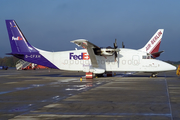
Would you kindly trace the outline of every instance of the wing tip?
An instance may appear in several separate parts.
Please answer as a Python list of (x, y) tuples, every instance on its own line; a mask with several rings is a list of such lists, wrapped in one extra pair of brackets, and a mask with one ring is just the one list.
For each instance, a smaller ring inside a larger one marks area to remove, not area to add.
[(77, 40), (69, 41), (73, 43), (78, 42), (87, 42), (89, 40), (83, 39), (75, 39)]

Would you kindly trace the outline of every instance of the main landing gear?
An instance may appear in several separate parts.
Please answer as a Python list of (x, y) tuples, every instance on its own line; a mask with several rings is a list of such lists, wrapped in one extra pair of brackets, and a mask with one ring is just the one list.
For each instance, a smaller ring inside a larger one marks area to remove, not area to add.
[(97, 79), (99, 77), (104, 77), (104, 76), (108, 77), (112, 77), (113, 75), (113, 73), (111, 72), (106, 72), (103, 74), (97, 74), (95, 75)]
[[(99, 77), (104, 77), (104, 74), (94, 74), (91, 72), (86, 72), (86, 79), (93, 79), (94, 77), (98, 78)], [(107, 77), (112, 77), (112, 75), (113, 77), (112, 72), (107, 72), (105, 73)]]

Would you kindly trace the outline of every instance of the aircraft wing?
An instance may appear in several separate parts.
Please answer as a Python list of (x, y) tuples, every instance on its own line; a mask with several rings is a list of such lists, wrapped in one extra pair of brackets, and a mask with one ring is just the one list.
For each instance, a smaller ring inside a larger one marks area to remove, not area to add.
[(92, 66), (93, 67), (98, 68), (98, 65), (95, 54), (94, 53), (93, 48), (99, 48), (99, 47), (91, 43), (87, 40), (83, 39), (80, 39), (76, 40), (70, 42), (77, 44), (75, 45), (80, 46), (86, 49), (87, 49), (88, 53), (89, 54)]

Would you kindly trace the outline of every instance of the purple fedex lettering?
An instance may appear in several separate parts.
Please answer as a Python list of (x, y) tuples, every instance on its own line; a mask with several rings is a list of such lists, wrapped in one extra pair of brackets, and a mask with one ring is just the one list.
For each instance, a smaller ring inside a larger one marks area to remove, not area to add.
[(70, 53), (70, 61), (71, 59), (78, 60), (76, 59), (81, 60), (83, 59), (83, 53), (80, 54), (82, 55), (72, 55), (75, 53)]
[(79, 55), (74, 55), (74, 53), (70, 53), (69, 56), (70, 61), (71, 59), (78, 60), (89, 60), (90, 59), (89, 55), (85, 52), (83, 53), (82, 53)]

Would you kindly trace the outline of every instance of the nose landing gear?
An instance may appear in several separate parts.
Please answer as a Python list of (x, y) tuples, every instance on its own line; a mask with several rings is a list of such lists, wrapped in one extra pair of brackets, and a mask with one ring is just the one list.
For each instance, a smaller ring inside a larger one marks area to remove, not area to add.
[(152, 73), (150, 77), (150, 78), (154, 78), (157, 77), (157, 73)]

